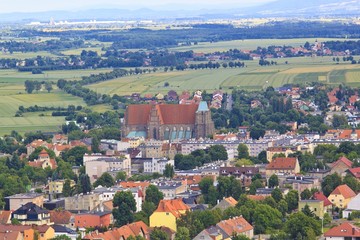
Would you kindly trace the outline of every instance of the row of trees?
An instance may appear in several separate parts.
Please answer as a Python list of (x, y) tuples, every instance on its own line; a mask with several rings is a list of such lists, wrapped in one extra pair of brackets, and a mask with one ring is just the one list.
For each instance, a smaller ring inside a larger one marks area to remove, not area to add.
[(33, 93), (34, 90), (38, 91), (37, 92), (42, 89), (43, 84), (44, 86), (44, 87), (49, 93), (52, 89), (53, 91), (52, 82), (44, 81), (38, 81), (26, 80), (24, 84), (25, 84), (25, 91), (30, 94)]

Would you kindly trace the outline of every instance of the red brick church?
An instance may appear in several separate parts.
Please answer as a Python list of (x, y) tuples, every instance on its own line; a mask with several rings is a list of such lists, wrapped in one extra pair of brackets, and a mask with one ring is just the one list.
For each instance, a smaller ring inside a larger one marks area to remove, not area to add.
[(126, 109), (122, 131), (123, 137), (143, 137), (151, 139), (164, 140), (176, 140), (196, 138), (203, 138), (213, 134), (214, 132), (214, 124), (211, 118), (211, 113), (206, 102), (202, 101), (203, 102), (186, 105), (178, 104), (149, 104), (129, 105)]

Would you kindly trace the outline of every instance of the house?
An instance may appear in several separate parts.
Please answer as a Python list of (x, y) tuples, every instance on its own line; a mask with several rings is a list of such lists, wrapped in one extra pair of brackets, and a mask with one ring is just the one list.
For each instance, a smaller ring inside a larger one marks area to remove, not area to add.
[(360, 167), (355, 167), (357, 168), (352, 168), (348, 170), (348, 173), (352, 175), (352, 176), (356, 178), (360, 181)]
[(354, 225), (349, 222), (345, 222), (340, 225), (332, 228), (326, 232), (324, 234), (325, 240), (331, 240), (329, 239), (340, 240), (353, 240), (360, 239), (360, 229), (359, 227)]
[(17, 194), (3, 198), (5, 199), (5, 210), (15, 210), (19, 208), (23, 205), (29, 202), (31, 202), (41, 207), (43, 206), (44, 201), (44, 197), (42, 194), (36, 193), (20, 193), (22, 194)]
[(100, 204), (99, 195), (99, 194), (90, 193), (86, 194), (84, 194), (80, 193), (80, 194), (70, 197), (65, 198), (65, 209), (69, 211), (80, 211), (82, 210), (89, 211), (94, 208)]
[(347, 207), (348, 203), (356, 196), (355, 192), (349, 187), (345, 184), (344, 184), (335, 188), (328, 198), (333, 205), (335, 206), (343, 209)]
[(1, 212), (0, 210), (0, 224), (10, 224), (11, 222), (11, 211), (2, 210)]
[(157, 182), (156, 185), (158, 187), (159, 191), (163, 193), (164, 199), (172, 199), (176, 198), (178, 194), (183, 193), (187, 191), (187, 185), (185, 181), (160, 181), (162, 182)]
[(50, 224), (50, 215), (49, 211), (42, 208), (31, 202), (29, 202), (22, 206), (18, 209), (13, 212), (11, 216), (11, 219), (16, 219), (23, 225), (29, 225), (33, 224), (37, 225)]
[(228, 208), (231, 207), (235, 207), (238, 202), (232, 197), (227, 197), (229, 198), (224, 198), (219, 202), (218, 203), (213, 209), (219, 208), (220, 209), (223, 211)]
[(37, 168), (41, 168), (46, 169), (44, 168), (50, 167), (51, 169), (55, 169), (57, 168), (57, 164), (55, 160), (56, 159), (51, 159), (49, 155), (45, 149), (43, 149), (40, 153), (38, 157), (38, 159), (36, 159), (33, 161), (28, 162), (29, 166)]
[(55, 145), (54, 145), (52, 149), (54, 152), (56, 157), (59, 157), (61, 154), (67, 150), (71, 149), (71, 146), (66, 144), (67, 145), (63, 144), (57, 144)]
[(254, 235), (253, 230), (253, 226), (252, 226), (241, 216), (237, 217), (236, 217), (226, 220), (224, 220), (218, 223), (214, 226), (209, 227), (209, 228), (204, 230), (197, 235), (194, 239), (195, 240), (210, 240), (227, 239), (231, 239), (235, 235), (244, 235), (249, 238), (252, 239)]
[(113, 217), (111, 212), (109, 211), (101, 211), (97, 212), (93, 212), (76, 214), (74, 220), (75, 220), (75, 224), (74, 224), (76, 228), (86, 228), (105, 227), (109, 227), (109, 225), (113, 223)]
[(292, 154), (296, 152), (297, 151), (296, 147), (269, 147), (266, 151), (267, 160), (268, 162), (272, 162), (273, 158), (275, 155), (284, 154), (286, 158), (290, 154)]
[(324, 208), (324, 202), (321, 200), (300, 200), (298, 204), (298, 211), (302, 211), (305, 208), (306, 204), (309, 208), (317, 217), (322, 218), (323, 218), (324, 214), (326, 211)]
[(166, 165), (169, 164), (172, 166), (174, 166), (174, 160), (169, 160), (165, 158), (154, 158), (146, 160), (145, 159), (143, 167), (144, 173), (158, 173), (163, 174)]
[(23, 240), (24, 238), (20, 231), (6, 231), (4, 232), (0, 232), (0, 239), (4, 239), (19, 240)]
[(37, 139), (39, 140), (35, 140), (26, 146), (27, 148), (27, 154), (28, 156), (36, 150), (36, 148), (41, 147), (48, 149), (51, 149), (52, 148), (52, 144), (49, 144), (48, 142), (41, 140), (43, 139)]
[[(54, 181), (50, 181), (48, 185), (49, 189), (49, 194), (56, 196), (57, 196), (61, 195), (63, 190), (63, 186), (65, 182), (65, 180), (58, 180)], [(70, 185), (71, 187), (75, 185), (75, 181), (74, 180), (70, 180)]]
[(59, 225), (73, 227), (73, 225), (71, 225), (71, 219), (73, 218), (73, 214), (67, 210), (57, 209), (55, 210), (50, 211), (50, 222), (54, 223), (55, 225)]
[(59, 134), (55, 134), (52, 139), (52, 143), (55, 144), (63, 145), (68, 143), (68, 137), (67, 135)]
[(349, 202), (346, 209), (344, 210), (343, 211), (343, 218), (348, 218), (350, 214), (354, 211), (360, 211), (360, 192), (358, 195), (351, 200)]
[(74, 230), (64, 226), (60, 225), (52, 225), (51, 227), (54, 229), (55, 233), (55, 237), (61, 236), (65, 235), (66, 236), (72, 240), (76, 240), (78, 236), (78, 233)]
[(252, 181), (253, 180), (251, 180), (254, 175), (259, 174), (259, 169), (258, 167), (248, 166), (245, 166), (241, 167), (220, 167), (219, 175), (222, 176), (234, 176), (235, 178), (240, 180), (242, 184), (242, 186), (249, 187)]
[(279, 157), (281, 158), (276, 158), (266, 166), (266, 178), (269, 178), (272, 174), (279, 175), (292, 175), (296, 174), (300, 172), (300, 168), (299, 163), (297, 158), (293, 158)]
[[(0, 235), (1, 239), (15, 240), (18, 235), (17, 233), (20, 233), (21, 237), (19, 238), (22, 240), (46, 240), (51, 239), (55, 237), (55, 233), (53, 228), (51, 226), (45, 225), (38, 226), (34, 225), (16, 225), (4, 224), (6, 225), (1, 224), (0, 227)], [(3, 237), (10, 237), (8, 238), (1, 238)], [(11, 233), (15, 233), (16, 234), (11, 234)]]
[(336, 162), (332, 163), (330, 167), (331, 169), (330, 174), (338, 173), (341, 177), (344, 177), (349, 169), (351, 169), (353, 162), (346, 158), (347, 157), (341, 156)]
[(177, 198), (179, 199), (165, 200), (161, 200), (158, 205), (157, 209), (154, 212), (150, 217), (150, 227), (159, 227), (164, 226), (169, 228), (175, 231), (177, 230), (176, 221), (180, 216), (190, 210), (189, 206), (183, 203), (182, 198)]
[(332, 204), (326, 196), (321, 192), (316, 192), (314, 193), (312, 198), (315, 200), (319, 200), (323, 201), (324, 211), (329, 212), (332, 210)]
[(136, 222), (125, 225), (119, 228), (113, 228), (113, 229), (103, 233), (96, 232), (92, 232), (86, 235), (81, 239), (86, 240), (97, 240), (101, 239), (112, 240), (125, 240), (129, 238), (131, 236), (133, 237), (140, 236), (148, 240), (150, 240), (150, 238), (149, 233), (150, 229), (144, 222), (140, 221)]
[(310, 190), (313, 189), (320, 189), (321, 187), (321, 185), (319, 179), (317, 178), (312, 177), (308, 176), (304, 176), (300, 175), (301, 176), (294, 175), (296, 176), (292, 176), (286, 177), (285, 181), (281, 181), (281, 177), (279, 180), (280, 180), (280, 187), (288, 186), (291, 185), (292, 187), (292, 189), (296, 190), (300, 193), (304, 191), (306, 189)]

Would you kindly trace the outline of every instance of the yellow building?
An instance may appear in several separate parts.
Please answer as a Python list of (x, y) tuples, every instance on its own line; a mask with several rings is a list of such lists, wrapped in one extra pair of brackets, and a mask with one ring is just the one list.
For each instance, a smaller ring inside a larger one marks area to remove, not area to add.
[(129, 145), (130, 143), (130, 148), (137, 148), (140, 144), (144, 142), (144, 138), (140, 137), (136, 138), (132, 138), (128, 139)]
[(167, 227), (176, 232), (177, 230), (176, 221), (181, 215), (187, 213), (185, 212), (191, 209), (184, 203), (183, 202), (181, 198), (179, 199), (165, 200), (161, 200), (159, 203), (158, 207), (150, 217), (150, 227), (160, 227), (164, 226)]
[(335, 206), (342, 209), (346, 208), (348, 204), (356, 195), (354, 191), (349, 187), (345, 184), (338, 186), (329, 196), (328, 198), (331, 203)]
[(321, 200), (301, 200), (300, 202), (299, 200), (298, 209), (300, 211), (302, 211), (307, 204), (309, 208), (317, 217), (322, 218), (323, 218), (325, 212), (326, 212), (324, 208), (324, 202)]
[[(63, 186), (65, 182), (65, 180), (56, 180), (58, 181), (53, 181), (49, 182), (49, 194), (62, 194), (63, 188)], [(71, 187), (75, 185), (75, 184), (74, 180), (70, 180), (70, 185)]]

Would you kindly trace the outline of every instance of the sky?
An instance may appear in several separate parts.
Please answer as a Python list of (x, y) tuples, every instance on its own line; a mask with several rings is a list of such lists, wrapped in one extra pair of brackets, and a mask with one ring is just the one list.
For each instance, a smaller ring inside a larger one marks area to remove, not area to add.
[(113, 0), (12, 0), (8, 1), (0, 7), (0, 13), (23, 12), (38, 12), (54, 10), (73, 10), (73, 11), (104, 8), (124, 8), (129, 9), (150, 8), (154, 9), (158, 8), (165, 9), (195, 9), (195, 10), (203, 8), (218, 8), (218, 7), (230, 9), (263, 4), (275, 0), (220, 0), (222, 1), (214, 0), (156, 0)]

